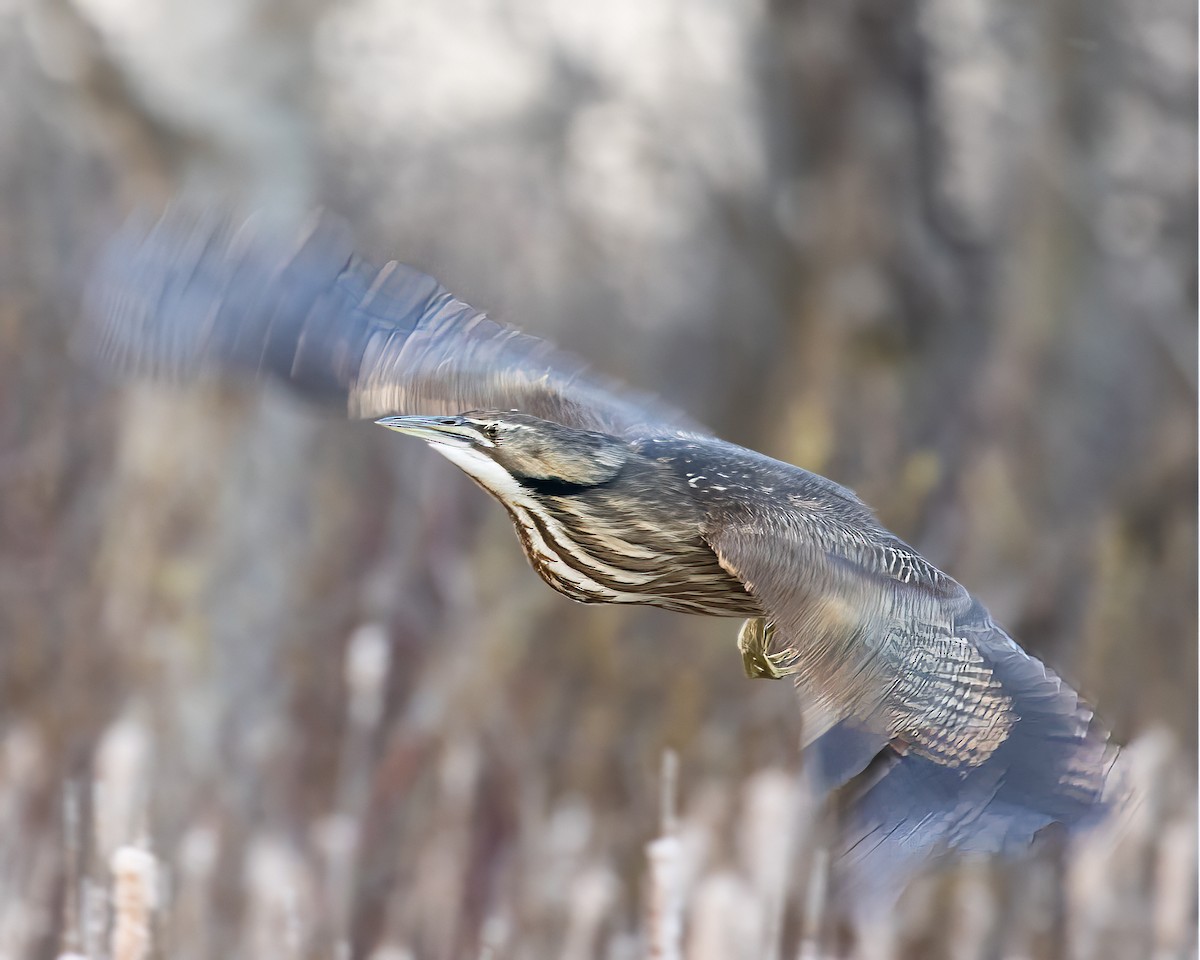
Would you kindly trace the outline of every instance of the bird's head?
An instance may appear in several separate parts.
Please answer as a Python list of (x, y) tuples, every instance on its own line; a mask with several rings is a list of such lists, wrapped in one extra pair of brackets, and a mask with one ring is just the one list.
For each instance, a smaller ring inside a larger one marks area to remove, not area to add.
[(570, 488), (591, 487), (614, 478), (632, 455), (629, 447), (619, 439), (606, 434), (578, 429), (516, 412), (474, 411), (456, 416), (389, 416), (375, 422), (390, 429), (423, 439), (502, 500), (514, 489), (513, 485)]

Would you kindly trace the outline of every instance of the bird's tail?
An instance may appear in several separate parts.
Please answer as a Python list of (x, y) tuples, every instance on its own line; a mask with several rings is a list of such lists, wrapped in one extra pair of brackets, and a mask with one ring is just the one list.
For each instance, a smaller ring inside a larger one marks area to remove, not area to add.
[(1013, 856), (1027, 852), (1039, 831), (1057, 822), (1073, 833), (1095, 822), (1108, 811), (1115, 789), (1107, 783), (1117, 753), (1089, 706), (1060, 678), (1010, 640), (989, 618), (978, 629), (991, 634), (980, 644), (1016, 718), (1007, 738), (981, 764), (953, 766), (913, 751), (902, 753), (888, 747), (849, 787), (841, 839), (843, 881), (858, 900), (894, 899), (903, 890), (906, 880), (938, 857), (951, 852)]

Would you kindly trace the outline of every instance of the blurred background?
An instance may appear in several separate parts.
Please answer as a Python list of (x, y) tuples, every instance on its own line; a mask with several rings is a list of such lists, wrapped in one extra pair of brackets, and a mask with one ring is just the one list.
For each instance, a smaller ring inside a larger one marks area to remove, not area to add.
[[(557, 0), (0, 0), (0, 957), (637, 958), (807, 957), (1184, 957), (1195, 956), (1197, 638), (1196, 7), (1185, 0), (776, 0), (614, 0), (600, 5)], [(854, 487), (889, 527), (974, 591), (1017, 638), (1071, 680), (1110, 724), (1142, 799), (1062, 864), (1036, 864), (1014, 885), (1000, 867), (972, 864), (915, 892), (895, 922), (857, 940), (828, 917), (821, 835), (796, 788), (798, 721), (790, 685), (743, 678), (734, 622), (573, 604), (548, 590), (526, 566), (504, 512), (420, 443), (321, 416), (279, 389), (224, 385), (186, 391), (105, 382), (69, 351), (89, 262), (106, 234), (135, 208), (153, 209), (180, 192), (209, 203), (292, 216), (324, 204), (352, 220), (365, 254), (414, 263), (496, 318), (553, 339), (635, 386), (656, 391), (725, 436)]]

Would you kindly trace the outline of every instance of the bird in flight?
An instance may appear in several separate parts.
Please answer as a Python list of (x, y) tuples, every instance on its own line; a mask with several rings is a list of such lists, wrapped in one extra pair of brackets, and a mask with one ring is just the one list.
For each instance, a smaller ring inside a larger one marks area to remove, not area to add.
[(1079, 826), (1098, 817), (1113, 754), (1107, 733), (1072, 688), (1016, 643), (966, 589), (880, 525), (853, 492), (819, 475), (720, 439), (655, 400), (609, 383), (549, 344), (491, 320), (423, 273), (394, 262), (378, 268), (357, 255), (347, 228), (333, 217), (318, 217), (298, 237), (175, 211), (147, 229), (132, 224), (109, 241), (85, 298), (86, 338), (99, 358), (125, 372), (174, 379), (234, 371), (279, 377), (307, 395), (429, 443), (505, 507), (531, 566), (552, 588), (578, 602), (647, 604), (686, 613), (744, 619), (736, 641), (749, 676), (792, 679), (799, 692), (808, 779), (823, 793), (853, 788), (839, 839), (841, 862), (862, 890), (895, 897), (912, 872), (943, 851), (1019, 854), (1051, 823)]

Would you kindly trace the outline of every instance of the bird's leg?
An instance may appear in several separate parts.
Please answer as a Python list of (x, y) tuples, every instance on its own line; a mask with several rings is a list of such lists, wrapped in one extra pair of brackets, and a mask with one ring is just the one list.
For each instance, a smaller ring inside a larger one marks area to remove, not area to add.
[(737, 644), (742, 655), (744, 670), (749, 678), (779, 679), (795, 671), (795, 662), (798, 651), (792, 647), (776, 652), (768, 652), (775, 633), (775, 625), (762, 617), (747, 619), (740, 628)]

